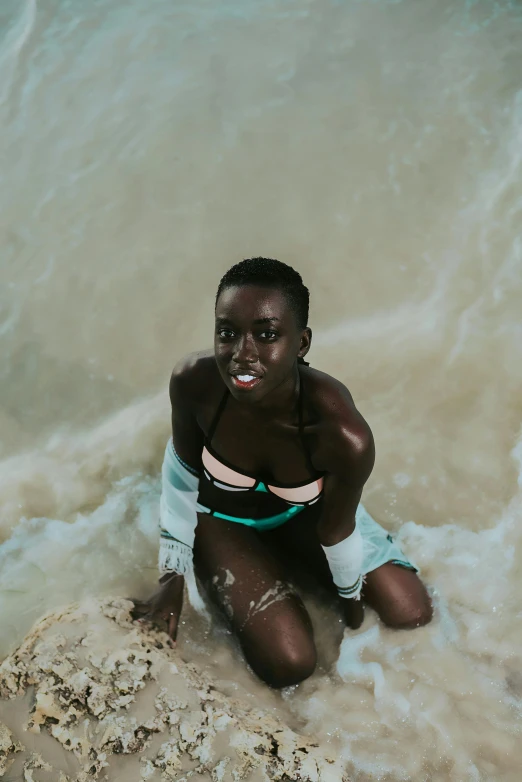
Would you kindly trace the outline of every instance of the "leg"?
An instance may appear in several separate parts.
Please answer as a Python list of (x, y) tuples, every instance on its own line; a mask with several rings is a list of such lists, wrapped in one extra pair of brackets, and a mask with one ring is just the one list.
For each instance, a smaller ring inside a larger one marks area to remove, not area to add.
[(206, 514), (199, 514), (194, 551), (196, 571), (209, 590), (209, 594), (225, 613), (241, 645), (247, 660), (257, 675), (273, 687), (283, 687), (300, 682), (312, 674), (316, 664), (316, 654), (311, 623), (302, 601), (289, 585), (282, 567), (254, 530), (240, 524), (217, 519)]
[(363, 590), (363, 596), (365, 600), (378, 614), (381, 619), (387, 626), (398, 629), (411, 629), (430, 623), (433, 613), (432, 604), (425, 587), (416, 572), (391, 562), (387, 562), (371, 572), (367, 574)]
[[(415, 571), (391, 562), (387, 562), (366, 574), (362, 597), (378, 614), (381, 619), (386, 625), (398, 629), (414, 628), (429, 623), (433, 612), (430, 598), (422, 582)], [(326, 558), (317, 538), (316, 526), (320, 515), (320, 503), (307, 509), (283, 526), (266, 534), (274, 550), (284, 550), (287, 557), (292, 557), (299, 567), (313, 574), (316, 580), (328, 589), (335, 590)]]

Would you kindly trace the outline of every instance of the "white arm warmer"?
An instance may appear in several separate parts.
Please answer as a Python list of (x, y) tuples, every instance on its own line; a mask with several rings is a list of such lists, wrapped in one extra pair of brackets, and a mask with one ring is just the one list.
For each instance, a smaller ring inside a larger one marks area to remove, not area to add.
[(192, 569), (193, 547), (197, 522), (197, 511), (201, 509), (197, 502), (199, 478), (196, 472), (179, 458), (174, 450), (172, 441), (170, 439), (166, 449), (162, 470), (162, 492), (160, 502), (160, 532), (159, 569), (162, 574), (169, 572), (185, 574)]
[(363, 544), (360, 530), (356, 527), (350, 536), (335, 545), (326, 547), (322, 546), (329, 564), (333, 580), (341, 597), (360, 599), (362, 584)]

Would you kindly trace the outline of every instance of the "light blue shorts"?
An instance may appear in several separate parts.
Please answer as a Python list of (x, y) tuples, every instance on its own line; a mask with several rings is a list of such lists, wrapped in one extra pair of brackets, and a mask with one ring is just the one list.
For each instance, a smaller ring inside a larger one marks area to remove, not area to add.
[(362, 573), (366, 574), (389, 562), (417, 572), (418, 568), (406, 557), (399, 546), (388, 532), (370, 516), (362, 504), (359, 504), (356, 514), (356, 526), (360, 530), (363, 542), (363, 562)]

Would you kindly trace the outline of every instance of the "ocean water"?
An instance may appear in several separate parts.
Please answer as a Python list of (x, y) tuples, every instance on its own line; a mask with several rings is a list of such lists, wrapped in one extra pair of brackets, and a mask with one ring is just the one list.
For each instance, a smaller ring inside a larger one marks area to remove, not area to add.
[(319, 599), (311, 603), (321, 663), (312, 679), (279, 695), (264, 689), (238, 661), (238, 652), (223, 626), (187, 605), (180, 641), (181, 652), (210, 670), (221, 688), (266, 707), (344, 756), (353, 780), (520, 781), (522, 668), (522, 229), (522, 6), (507, 0), (232, 0), (185, 3), (168, 0), (2, 0), (0, 7), (0, 505), (0, 656), (14, 648), (42, 612), (89, 594), (147, 595), (155, 581), (160, 462), (169, 431), (168, 376), (179, 356), (212, 343), (213, 296), (221, 273), (240, 258), (261, 254), (296, 265), (312, 292), (313, 364), (345, 381), (376, 434), (377, 464), (363, 497), (371, 513), (394, 533), (420, 568), (434, 598), (435, 618), (431, 626), (408, 633), (386, 630), (369, 609), (362, 629), (343, 635), (337, 618)]

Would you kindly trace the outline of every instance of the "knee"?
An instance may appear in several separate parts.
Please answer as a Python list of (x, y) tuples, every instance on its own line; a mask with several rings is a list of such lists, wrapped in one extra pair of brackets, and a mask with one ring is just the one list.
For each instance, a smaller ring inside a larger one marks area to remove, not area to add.
[(303, 681), (312, 675), (315, 669), (317, 661), (315, 647), (312, 643), (305, 649), (288, 649), (280, 652), (272, 665), (270, 666), (271, 670), (267, 672), (268, 676), (264, 680), (271, 686), (277, 688), (281, 688), (297, 684)]
[(247, 654), (251, 666), (256, 674), (271, 687), (281, 688), (297, 684), (311, 676), (315, 669), (317, 661), (315, 645), (311, 639), (305, 643), (294, 645), (278, 643), (274, 640), (269, 653), (262, 656), (258, 654), (254, 657)]
[(383, 618), (385, 624), (394, 629), (405, 629), (403, 630), (414, 629), (429, 624), (433, 616), (433, 609), (431, 601), (427, 595), (425, 600), (396, 611), (391, 615)]

